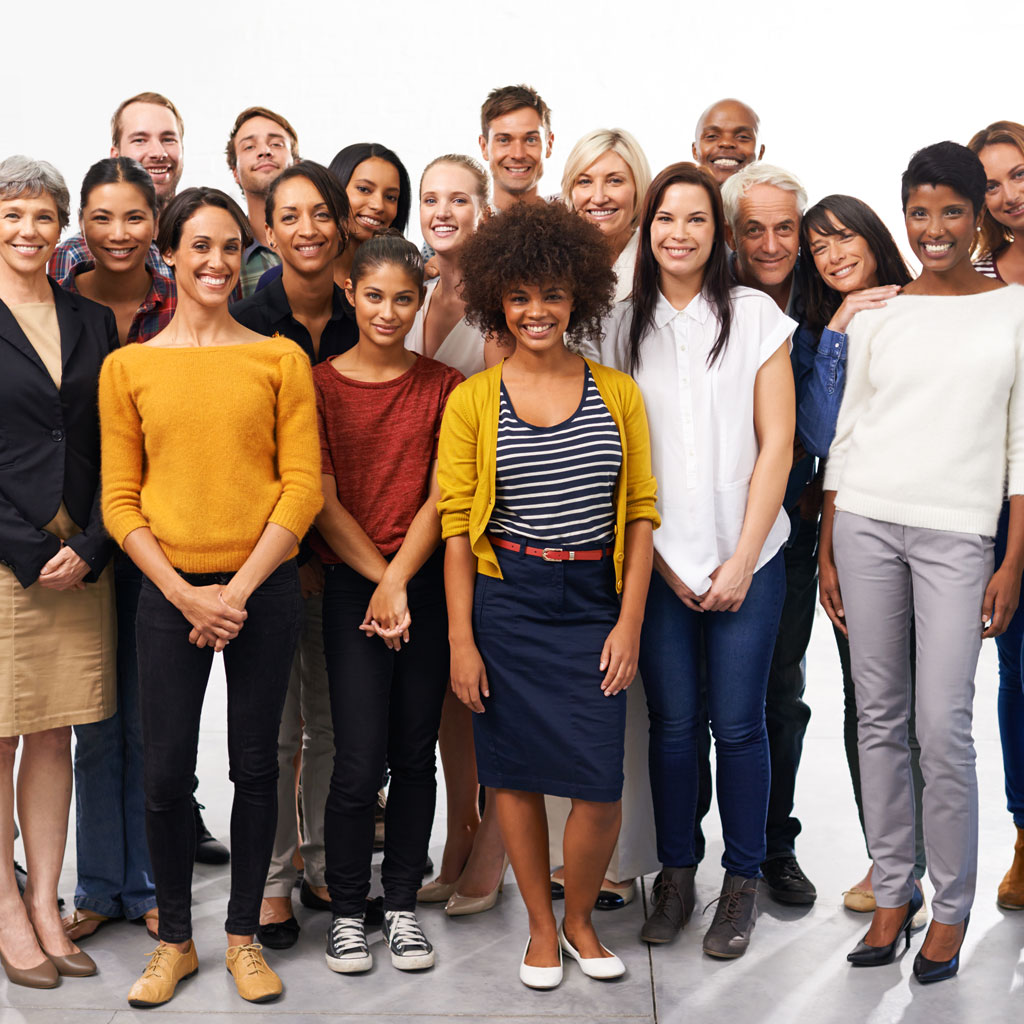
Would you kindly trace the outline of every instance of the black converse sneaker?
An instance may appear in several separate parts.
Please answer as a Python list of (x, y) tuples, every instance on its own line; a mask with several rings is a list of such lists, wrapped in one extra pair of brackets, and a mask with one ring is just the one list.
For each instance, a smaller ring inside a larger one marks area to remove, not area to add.
[(415, 913), (406, 911), (385, 911), (382, 932), (384, 940), (390, 951), (393, 965), (400, 970), (417, 970), (434, 966), (435, 959), (433, 947), (424, 935)]
[(362, 917), (334, 916), (327, 937), (325, 957), (328, 967), (333, 971), (340, 973), (358, 973), (370, 970), (373, 960), (367, 945), (364, 922)]

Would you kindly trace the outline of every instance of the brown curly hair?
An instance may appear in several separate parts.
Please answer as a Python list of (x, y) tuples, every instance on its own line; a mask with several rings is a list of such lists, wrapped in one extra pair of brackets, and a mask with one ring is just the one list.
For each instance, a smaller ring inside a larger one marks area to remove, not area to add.
[(463, 279), (462, 296), (466, 309), (466, 319), (483, 332), (505, 338), (508, 334), (502, 298), (516, 286), (558, 284), (570, 291), (574, 304), (566, 334), (570, 340), (601, 336), (601, 320), (612, 308), (616, 281), (609, 248), (600, 230), (559, 203), (519, 203), (482, 224), (460, 250), (460, 266)]

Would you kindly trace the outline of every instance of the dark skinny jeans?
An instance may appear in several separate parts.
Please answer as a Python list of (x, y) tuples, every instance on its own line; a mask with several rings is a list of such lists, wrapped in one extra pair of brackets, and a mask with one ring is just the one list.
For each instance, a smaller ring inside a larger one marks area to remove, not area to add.
[[(263, 890), (272, 852), (277, 815), (277, 737), (303, 610), (296, 567), (293, 559), (278, 568), (248, 599), (248, 616), (239, 635), (225, 648), (229, 777), (234, 786), (230, 831), (231, 851), (231, 883), (225, 931), (244, 936), (256, 931)], [(148, 579), (143, 581), (137, 617), (137, 636), (144, 757), (146, 828), (160, 914), (159, 935), (164, 942), (185, 942), (191, 938), (191, 884), (196, 843), (192, 796), (202, 707), (213, 658), (213, 649), (189, 644), (190, 624)], [(191, 585), (227, 584), (233, 574), (180, 574)]]

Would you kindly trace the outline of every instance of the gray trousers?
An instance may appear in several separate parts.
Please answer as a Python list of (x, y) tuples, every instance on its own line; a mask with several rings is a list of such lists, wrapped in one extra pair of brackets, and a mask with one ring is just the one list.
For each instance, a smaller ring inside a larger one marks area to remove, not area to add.
[[(298, 847), (305, 862), (304, 877), (312, 887), (325, 886), (324, 821), (326, 800), (334, 764), (334, 744), (322, 633), (322, 595), (314, 595), (304, 601), (304, 621), (292, 667), (278, 740), (279, 781), (278, 786), (278, 818), (272, 858), (264, 892), (264, 896), (288, 896), (298, 875), (292, 859)], [(296, 817), (294, 757), (301, 748), (301, 791), (303, 834), (300, 841)]]
[(834, 550), (848, 628), (858, 711), (858, 739), (866, 831), (874, 863), (873, 886), (879, 907), (898, 907), (909, 901), (914, 887), (915, 808), (907, 725), (911, 703), (909, 628), (911, 610), (916, 622), (916, 722), (924, 780), (923, 811), (928, 870), (935, 892), (932, 908), (934, 920), (951, 925), (963, 921), (973, 902), (977, 874), (978, 796), (972, 728), (974, 677), (981, 644), (981, 607), (993, 569), (993, 538), (976, 535), (901, 526), (837, 510), (834, 529)]

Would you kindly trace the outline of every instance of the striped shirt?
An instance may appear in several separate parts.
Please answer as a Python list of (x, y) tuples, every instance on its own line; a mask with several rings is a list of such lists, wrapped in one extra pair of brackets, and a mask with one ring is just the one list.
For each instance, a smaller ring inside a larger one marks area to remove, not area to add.
[(502, 382), (497, 442), (495, 503), (488, 529), (495, 534), (509, 534), (546, 544), (580, 548), (608, 544), (614, 537), (615, 511), (613, 497), (623, 458), (618, 429), (587, 367), (581, 404), (568, 420), (548, 428), (525, 423), (516, 414)]
[(993, 257), (989, 256), (979, 260), (975, 260), (973, 264), (975, 270), (985, 276), (998, 280), (1002, 280)]

